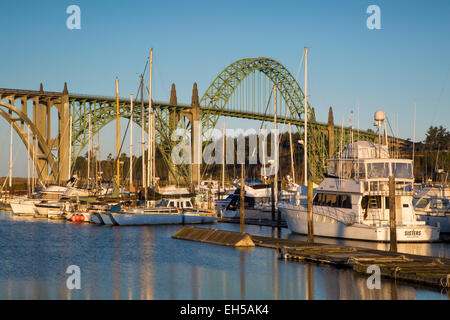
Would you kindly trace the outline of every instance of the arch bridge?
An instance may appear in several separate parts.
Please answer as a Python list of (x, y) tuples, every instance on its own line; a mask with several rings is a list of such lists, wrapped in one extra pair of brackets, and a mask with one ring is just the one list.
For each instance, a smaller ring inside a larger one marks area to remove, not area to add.
[[(156, 135), (158, 152), (163, 158), (169, 173), (171, 182), (196, 183), (201, 177), (197, 165), (187, 166), (175, 166), (170, 159), (171, 151), (177, 142), (171, 139), (172, 131), (181, 126), (190, 128), (192, 137), (195, 128), (189, 124), (201, 119), (203, 132), (215, 127), (222, 116), (272, 122), (274, 118), (272, 88), (276, 83), (279, 93), (277, 100), (277, 122), (295, 125), (298, 131), (303, 132), (304, 120), (304, 94), (294, 77), (283, 65), (273, 59), (260, 57), (239, 60), (226, 67), (214, 80), (199, 100), (197, 86), (194, 82), (191, 104), (178, 104), (175, 87), (173, 84), (169, 102), (151, 101), (156, 120)], [(69, 93), (65, 84), (62, 92), (44, 92), (42, 84), (39, 91), (8, 89), (0, 89), (0, 115), (13, 125), (16, 132), (35, 158), (40, 180), (62, 183), (69, 178), (69, 157), (70, 143), (72, 147), (71, 159), (76, 159), (88, 143), (88, 115), (91, 114), (92, 133), (96, 134), (109, 123), (116, 119), (116, 99), (112, 97)], [(308, 139), (309, 167), (314, 178), (320, 178), (325, 159), (336, 154), (335, 141), (340, 142), (341, 130), (344, 145), (350, 140), (351, 130), (362, 139), (374, 141), (377, 136), (372, 132), (355, 130), (334, 125), (331, 107), (329, 111), (328, 122), (315, 121), (315, 109), (308, 105)], [(148, 132), (148, 96), (146, 101), (138, 97), (134, 103), (133, 122), (141, 124), (143, 110), (144, 128)], [(54, 106), (58, 111), (58, 133), (56, 138), (50, 139), (51, 118), (50, 111)], [(128, 98), (119, 98), (120, 116), (130, 119), (130, 102)], [(405, 140), (390, 138), (390, 143), (408, 149), (411, 143)], [(72, 141), (70, 142), (69, 121), (71, 115), (73, 119)], [(32, 143), (27, 142), (32, 136)]]

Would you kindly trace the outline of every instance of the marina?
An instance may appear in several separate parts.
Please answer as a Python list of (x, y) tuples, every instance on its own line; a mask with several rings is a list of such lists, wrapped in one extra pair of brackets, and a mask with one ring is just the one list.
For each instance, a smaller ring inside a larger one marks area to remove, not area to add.
[[(338, 5), (330, 0), (319, 4), (309, 1), (209, 2), (169, 3), (153, 1), (106, 4), (81, 0), (74, 4), (29, 3), (26, 12), (14, 2), (2, 3), (4, 40), (11, 47), (0, 54), (0, 300), (169, 300), (167, 308), (153, 301), (166, 318), (236, 316), (262, 311), (271, 318), (279, 318), (280, 310), (303, 315), (299, 300), (450, 300), (450, 80), (449, 3), (439, 0), (431, 6), (422, 0), (414, 0), (414, 5), (390, 2), (369, 5), (353, 0)], [(304, 302), (317, 310), (340, 310), (341, 305), (328, 308)], [(274, 300), (295, 300), (284, 310)], [(58, 22), (64, 8), (67, 19)]]
[[(0, 224), (2, 256), (0, 263), (0, 299), (186, 299), (190, 300), (217, 299), (266, 299), (270, 300), (283, 299), (317, 300), (340, 299), (344, 300), (381, 299), (430, 299), (445, 300), (449, 298), (447, 292), (434, 287), (382, 279), (381, 290), (369, 290), (366, 285), (368, 275), (359, 274), (350, 269), (344, 269), (324, 264), (290, 262), (280, 258), (276, 250), (261, 247), (247, 248), (236, 248), (175, 239), (170, 238), (183, 226), (155, 226), (103, 227), (92, 224), (85, 224), (57, 221), (45, 221), (28, 217), (14, 217), (8, 212), (0, 212)], [(446, 258), (450, 258), (449, 246), (444, 243), (428, 244), (399, 244), (399, 251)], [(288, 239), (296, 238), (287, 229), (248, 225), (245, 232), (255, 235)], [(82, 273), (81, 290), (69, 290), (65, 283), (67, 279), (66, 269), (71, 263), (80, 266)], [(224, 223), (203, 227), (236, 232), (240, 230), (237, 224)], [(349, 243), (354, 247), (363, 246), (363, 242)]]

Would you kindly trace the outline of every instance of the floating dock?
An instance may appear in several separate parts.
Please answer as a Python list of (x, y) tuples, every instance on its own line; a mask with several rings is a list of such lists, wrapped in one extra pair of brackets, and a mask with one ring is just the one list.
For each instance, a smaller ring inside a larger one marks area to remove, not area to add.
[(184, 227), (172, 236), (173, 238), (187, 240), (197, 241), (215, 244), (231, 246), (238, 247), (251, 247), (255, 246), (254, 242), (252, 241), (251, 236), (245, 233), (241, 233), (214, 229), (199, 228), (193, 227)]
[(442, 288), (450, 288), (450, 259), (445, 258), (425, 256), (370, 249), (318, 243), (311, 243), (303, 241), (259, 236), (243, 233), (194, 227), (184, 227), (175, 234), (173, 238), (211, 243), (215, 244), (237, 246), (258, 246), (278, 250), (280, 258), (295, 261), (304, 261), (329, 264), (338, 267), (350, 268), (359, 273), (367, 275), (368, 266), (374, 265), (378, 266), (383, 277)]

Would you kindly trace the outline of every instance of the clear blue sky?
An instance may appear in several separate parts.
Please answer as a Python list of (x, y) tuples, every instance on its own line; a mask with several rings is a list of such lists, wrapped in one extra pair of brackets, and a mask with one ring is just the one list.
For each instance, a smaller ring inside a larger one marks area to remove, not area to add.
[[(1, 1), (0, 33), (1, 37), (0, 64), (0, 88), (39, 89), (39, 83), (43, 82), (45, 90), (61, 91), (66, 80), (70, 92), (114, 96), (114, 77), (119, 76), (121, 97), (137, 91), (138, 73), (142, 72), (149, 49), (154, 47), (154, 99), (168, 101), (171, 82), (176, 83), (179, 103), (190, 103), (193, 81), (198, 83), (200, 97), (214, 79), (226, 66), (239, 59), (249, 57), (270, 57), (282, 63), (295, 75), (304, 46), (309, 46), (309, 95), (319, 121), (327, 121), (328, 106), (333, 106), (336, 122), (354, 110), (359, 99), (360, 105), (360, 127), (366, 129), (372, 127), (373, 112), (382, 108), (392, 120), (398, 117), (400, 138), (413, 138), (413, 101), (417, 102), (416, 140), (422, 140), (429, 125), (442, 125), (450, 129), (450, 1), (437, 1), (334, 1), (158, 1), (18, 1)], [(0, 176), (7, 175), (9, 129), (5, 120), (0, 119), (0, 128), (2, 135), (0, 158)], [(81, 9), (81, 30), (66, 29), (66, 7), (76, 3)], [(381, 30), (370, 30), (366, 28), (367, 8), (372, 3), (381, 8)], [(15, 138), (19, 154), (14, 174), (23, 176), (23, 148)], [(104, 141), (109, 145), (113, 151), (114, 142)]]

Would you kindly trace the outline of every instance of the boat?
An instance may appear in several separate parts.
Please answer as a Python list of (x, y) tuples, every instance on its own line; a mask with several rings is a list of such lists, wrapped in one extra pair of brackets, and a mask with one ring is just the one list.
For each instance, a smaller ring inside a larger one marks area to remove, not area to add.
[(47, 200), (47, 199), (34, 204), (36, 209), (36, 211), (34, 215), (35, 218), (48, 218), (53, 219), (57, 218), (62, 217), (63, 212), (62, 209), (63, 203), (58, 200)]
[(19, 216), (32, 216), (34, 215), (36, 211), (35, 204), (40, 202), (43, 200), (41, 199), (31, 199), (20, 197), (22, 198), (17, 198), (9, 200), (9, 204), (14, 215)]
[(75, 222), (84, 222), (88, 223), (92, 221), (91, 218), (92, 214), (100, 212), (105, 212), (109, 210), (110, 206), (108, 203), (94, 200), (90, 201), (76, 200), (72, 199), (64, 203), (63, 210), (63, 214), (66, 219)]
[[(271, 207), (271, 188), (269, 184), (265, 184), (261, 182), (246, 182), (244, 192), (245, 190), (244, 201), (245, 217), (251, 219), (271, 219), (271, 212), (263, 211), (261, 210), (262, 208)], [(236, 185), (236, 191), (231, 195), (231, 199), (227, 199), (226, 206), (220, 210), (223, 218), (236, 218), (240, 217), (240, 185)]]
[[(396, 228), (397, 242), (430, 242), (439, 240), (440, 229), (417, 219), (412, 203), (414, 182), (412, 160), (391, 158), (389, 154), (386, 135), (385, 143), (379, 138), (380, 143), (373, 143), (365, 141), (353, 142), (346, 146), (340, 154), (339, 159), (329, 159), (328, 164), (328, 173), (316, 189), (316, 194), (313, 201), (313, 228), (315, 236), (385, 242), (390, 241), (389, 188), (388, 180), (391, 175), (395, 177), (396, 211)], [(281, 202), (276, 205), (284, 216), (291, 232), (302, 234), (308, 234), (307, 205), (289, 202)], [(384, 112), (378, 110), (375, 114), (375, 120), (380, 128), (385, 119)]]
[(213, 223), (217, 221), (217, 216), (213, 211), (207, 210), (195, 209), (192, 204), (189, 198), (179, 198), (177, 199), (163, 199), (154, 207), (147, 208), (143, 207), (131, 208), (122, 209), (119, 205), (116, 210), (112, 209), (108, 211), (92, 213), (91, 220), (93, 223), (107, 225), (150, 225), (173, 224), (186, 224), (209, 223)]
[(428, 225), (440, 227), (440, 233), (450, 233), (450, 188), (448, 187), (436, 185), (436, 186), (431, 185), (423, 187), (414, 198), (413, 203), (416, 216), (420, 221), (425, 221)]

